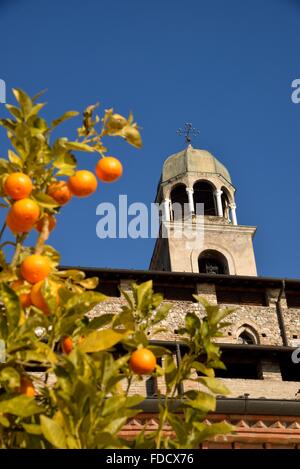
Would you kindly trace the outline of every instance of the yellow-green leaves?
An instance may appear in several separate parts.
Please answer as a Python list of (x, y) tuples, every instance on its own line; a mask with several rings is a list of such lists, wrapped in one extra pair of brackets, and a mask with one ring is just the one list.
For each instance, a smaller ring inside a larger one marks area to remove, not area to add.
[(58, 169), (56, 176), (71, 176), (74, 174), (77, 164), (77, 162), (75, 156), (70, 153), (66, 152), (61, 154), (55, 159), (53, 163), (53, 167)]
[(42, 406), (38, 405), (34, 398), (24, 395), (20, 395), (9, 399), (1, 400), (0, 403), (0, 413), (5, 413), (15, 415), (24, 418), (29, 417), (35, 414), (42, 413), (44, 410)]
[(0, 288), (1, 300), (4, 305), (5, 309), (5, 315), (7, 322), (7, 329), (9, 333), (13, 332), (18, 325), (20, 317), (21, 309), (19, 299), (15, 291), (10, 288), (6, 283), (0, 284)]
[(137, 148), (142, 148), (142, 141), (140, 133), (137, 124), (133, 122), (134, 120), (131, 112), (127, 119), (123, 116), (119, 114), (114, 113), (113, 109), (107, 109), (105, 113), (103, 120), (104, 130), (104, 135), (115, 136), (119, 136), (125, 139), (128, 143)]
[(65, 112), (63, 115), (56, 119), (52, 121), (51, 127), (54, 128), (56, 127), (65, 121), (74, 117), (78, 116), (79, 114), (79, 112), (75, 111), (67, 111), (69, 112)]
[(16, 99), (20, 106), (20, 109), (22, 114), (25, 119), (29, 116), (32, 110), (33, 104), (31, 99), (25, 92), (20, 89), (12, 89), (13, 93)]
[(109, 349), (125, 338), (128, 332), (122, 333), (109, 329), (106, 330), (94, 331), (87, 336), (87, 337), (83, 339), (79, 346), (81, 351), (87, 353), (97, 352)]
[(40, 419), (42, 432), (45, 437), (54, 447), (55, 448), (61, 449), (65, 449), (67, 448), (66, 443), (66, 439), (64, 431), (62, 427), (56, 422), (52, 419), (49, 418), (44, 415), (42, 415)]

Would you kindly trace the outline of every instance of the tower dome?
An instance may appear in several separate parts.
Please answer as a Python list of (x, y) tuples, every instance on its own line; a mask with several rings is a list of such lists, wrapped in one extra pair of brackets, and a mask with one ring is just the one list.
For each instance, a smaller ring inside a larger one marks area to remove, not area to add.
[(225, 166), (208, 151), (193, 148), (189, 143), (186, 149), (170, 156), (164, 161), (155, 201), (160, 206), (161, 218), (160, 236), (157, 240), (149, 269), (193, 272), (229, 275), (257, 275), (252, 239), (257, 228), (238, 225), (236, 213), (235, 194), (236, 189), (232, 183), (229, 172)]
[(209, 173), (223, 176), (227, 182), (231, 183), (231, 178), (228, 170), (220, 161), (209, 152), (205, 150), (197, 149), (193, 148), (191, 144), (186, 149), (170, 156), (164, 161), (162, 172), (162, 182), (165, 182), (184, 174), (191, 173)]

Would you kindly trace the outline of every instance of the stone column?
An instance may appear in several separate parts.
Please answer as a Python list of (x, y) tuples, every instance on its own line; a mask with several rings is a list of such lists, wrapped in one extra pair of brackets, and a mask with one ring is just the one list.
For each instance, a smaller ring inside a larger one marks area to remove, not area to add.
[(231, 217), (232, 223), (233, 225), (237, 225), (238, 223), (237, 224), (236, 209), (236, 204), (234, 203), (232, 203), (228, 206), (230, 206), (231, 212)]
[(163, 202), (164, 212), (164, 221), (169, 222), (170, 220), (170, 199), (166, 198)]
[(219, 217), (223, 217), (223, 210), (221, 196), (223, 192), (222, 190), (217, 190), (214, 192), (215, 198), (216, 196), (217, 206), (217, 214)]
[(192, 215), (195, 211), (194, 205), (193, 192), (194, 194), (193, 188), (186, 188), (186, 191), (188, 196), (189, 210), (189, 214)]

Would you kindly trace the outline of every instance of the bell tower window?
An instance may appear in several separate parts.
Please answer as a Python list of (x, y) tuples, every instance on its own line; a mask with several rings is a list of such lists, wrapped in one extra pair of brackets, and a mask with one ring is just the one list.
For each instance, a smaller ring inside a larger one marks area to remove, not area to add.
[(198, 261), (199, 273), (216, 274), (216, 275), (221, 274), (229, 274), (228, 262), (224, 255), (217, 251), (213, 250), (207, 250), (200, 254)]
[(194, 188), (194, 205), (196, 209), (197, 214), (197, 204), (204, 204), (204, 210), (203, 214), (206, 215), (217, 216), (216, 205), (214, 195), (214, 188), (209, 182), (205, 181), (199, 181), (194, 184), (193, 190)]
[(188, 204), (188, 197), (186, 189), (186, 186), (183, 184), (178, 184), (172, 189), (171, 193), (172, 215), (172, 219), (175, 220), (180, 220), (184, 218), (185, 210), (187, 210)]

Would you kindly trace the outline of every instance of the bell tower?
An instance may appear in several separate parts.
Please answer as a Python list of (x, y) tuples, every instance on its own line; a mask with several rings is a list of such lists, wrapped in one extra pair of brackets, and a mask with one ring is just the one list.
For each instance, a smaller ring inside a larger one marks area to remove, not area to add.
[[(230, 175), (226, 167), (207, 151), (193, 148), (189, 143), (186, 149), (167, 158), (164, 163), (155, 201), (162, 210), (162, 229), (155, 245), (150, 265), (150, 270), (158, 270), (215, 274), (244, 275), (257, 276), (253, 242), (256, 227), (239, 225), (237, 221), (235, 198), (235, 188), (232, 183)], [(180, 225), (188, 228), (189, 232), (196, 234), (196, 242), (189, 242), (185, 236), (178, 236), (178, 229)]]

